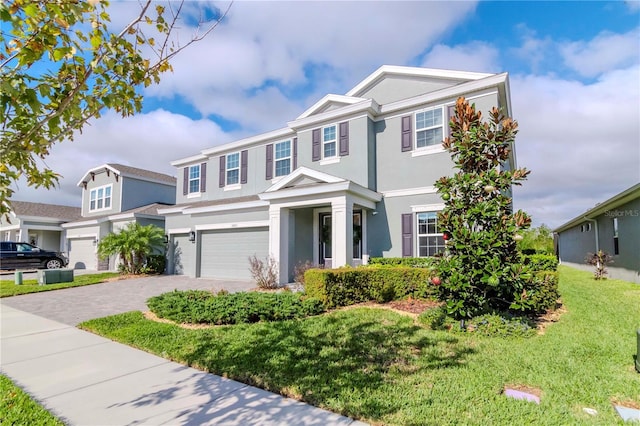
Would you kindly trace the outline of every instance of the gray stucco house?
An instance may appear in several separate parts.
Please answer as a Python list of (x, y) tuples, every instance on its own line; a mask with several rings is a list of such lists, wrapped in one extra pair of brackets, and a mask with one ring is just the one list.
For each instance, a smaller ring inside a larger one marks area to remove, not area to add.
[(561, 263), (584, 270), (593, 270), (592, 266), (585, 264), (585, 258), (588, 253), (594, 253), (601, 250), (613, 256), (613, 263), (608, 266), (609, 277), (640, 283), (640, 182), (624, 191), (601, 203), (584, 213), (571, 220), (554, 230), (557, 254)]
[[(431, 256), (443, 248), (443, 240), (436, 227), (436, 214), (444, 206), (433, 185), (439, 177), (453, 173), (453, 163), (440, 144), (448, 132), (449, 117), (458, 96), (464, 96), (484, 112), (496, 105), (511, 115), (508, 74), (477, 73), (396, 66), (382, 66), (343, 95), (329, 94), (280, 129), (210, 148), (171, 163), (177, 168), (176, 206), (158, 210), (166, 219), (166, 231), (170, 238), (169, 273), (218, 278), (249, 278), (248, 256), (264, 258), (271, 254), (278, 262), (280, 283), (291, 282), (295, 265), (306, 261), (331, 267), (362, 264), (371, 256)], [(504, 167), (515, 167), (515, 156)]]
[(77, 185), (82, 189), (81, 217), (61, 225), (66, 235), (66, 251), (69, 259), (69, 267), (77, 269), (110, 270), (117, 267), (115, 258), (100, 260), (97, 255), (97, 242), (111, 232), (116, 232), (130, 222), (137, 222), (143, 225), (153, 224), (161, 228), (165, 226), (164, 217), (158, 214), (158, 209), (175, 203), (176, 191), (176, 178), (165, 174), (118, 164), (105, 164), (87, 171)]

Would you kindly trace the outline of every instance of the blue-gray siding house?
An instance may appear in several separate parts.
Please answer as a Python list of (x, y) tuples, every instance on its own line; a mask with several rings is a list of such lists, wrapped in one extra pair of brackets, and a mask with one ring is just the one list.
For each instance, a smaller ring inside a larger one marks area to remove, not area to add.
[[(292, 281), (295, 265), (306, 262), (333, 267), (366, 263), (369, 256), (432, 256), (443, 248), (442, 235), (437, 231), (436, 214), (444, 206), (433, 185), (439, 177), (454, 173), (450, 156), (440, 145), (449, 132), (448, 121), (457, 98), (464, 96), (485, 112), (496, 106), (511, 116), (508, 75), (392, 66), (383, 66), (343, 95), (329, 94), (280, 129), (210, 148), (172, 163), (177, 169), (176, 205), (159, 211), (166, 217), (166, 232), (170, 237), (169, 272), (197, 277), (249, 279), (248, 256), (264, 258), (270, 255), (278, 261), (280, 283)], [(504, 167), (515, 168), (514, 153)]]

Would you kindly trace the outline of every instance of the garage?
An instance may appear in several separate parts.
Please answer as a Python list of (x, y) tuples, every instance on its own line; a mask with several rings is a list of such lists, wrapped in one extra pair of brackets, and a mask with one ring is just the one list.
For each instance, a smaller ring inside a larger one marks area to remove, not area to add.
[(172, 239), (172, 251), (170, 254), (170, 258), (172, 262), (173, 270), (172, 268), (173, 274), (193, 276), (195, 269), (195, 260), (193, 254), (193, 249), (194, 243), (189, 240), (189, 234), (180, 234), (178, 235), (174, 235)]
[(268, 227), (255, 228), (213, 231), (203, 231), (201, 235), (201, 248), (200, 277), (248, 280), (251, 279), (248, 258), (255, 255), (260, 259), (265, 260), (269, 251), (269, 234)]
[(95, 239), (93, 236), (88, 238), (76, 238), (68, 240), (69, 268), (80, 269), (97, 270), (97, 259), (96, 246), (94, 245)]

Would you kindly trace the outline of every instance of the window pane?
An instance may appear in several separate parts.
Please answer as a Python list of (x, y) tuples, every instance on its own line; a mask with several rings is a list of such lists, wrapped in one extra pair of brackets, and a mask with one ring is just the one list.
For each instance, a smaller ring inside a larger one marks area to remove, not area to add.
[(111, 195), (111, 188), (110, 186), (105, 188), (105, 195), (106, 197), (110, 197)]
[(90, 205), (90, 210), (94, 210), (96, 208), (95, 206), (95, 202), (96, 204), (95, 200), (91, 200)]
[(423, 147), (436, 145), (442, 143), (443, 139), (443, 130), (441, 126), (437, 128), (431, 129), (417, 132), (417, 140), (416, 145), (418, 148)]
[(109, 208), (111, 205), (110, 200), (112, 199), (109, 197), (107, 198), (105, 198), (104, 203), (105, 208)]
[(195, 179), (197, 180), (191, 180), (189, 183), (189, 192), (192, 193), (199, 192), (199, 183), (200, 183), (199, 179)]
[(189, 173), (189, 178), (192, 179), (199, 179), (200, 175), (200, 166), (198, 165), (194, 166), (190, 166)]
[(239, 153), (234, 153), (236, 154), (231, 154), (227, 156), (226, 163), (227, 161), (226, 167), (227, 169), (231, 169), (238, 168), (239, 166)]
[(337, 143), (334, 142), (330, 143), (326, 143), (324, 146), (324, 156), (325, 158), (329, 157), (333, 157), (336, 156), (336, 144)]
[(227, 171), (227, 185), (236, 184), (239, 182), (239, 169), (235, 168), (237, 169)]
[(102, 189), (104, 188), (99, 188), (97, 191), (97, 196), (99, 199), (103, 197), (104, 190)]
[(101, 209), (103, 206), (103, 199), (101, 198), (100, 197), (97, 201), (97, 209)]
[(279, 160), (275, 162), (275, 175), (276, 177), (280, 176), (284, 176), (289, 174), (290, 166), (290, 159), (286, 159), (282, 160)]
[(323, 142), (332, 141), (336, 139), (336, 126), (332, 126), (323, 129)]
[(416, 129), (422, 129), (442, 125), (442, 108), (438, 108), (432, 110), (421, 112), (416, 114)]
[(285, 141), (283, 142), (277, 143), (275, 146), (275, 159), (277, 160), (282, 159), (288, 157), (290, 157), (290, 141)]
[(90, 193), (90, 198), (91, 200), (95, 200), (96, 196), (96, 191), (94, 190), (93, 189)]

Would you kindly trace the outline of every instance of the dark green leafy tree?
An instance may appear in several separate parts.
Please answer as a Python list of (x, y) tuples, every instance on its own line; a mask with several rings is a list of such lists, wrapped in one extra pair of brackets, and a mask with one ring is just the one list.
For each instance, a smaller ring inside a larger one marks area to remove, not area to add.
[(517, 123), (504, 115), (496, 108), (492, 109), (487, 120), (482, 120), (482, 115), (462, 97), (456, 102), (455, 115), (450, 122), (451, 134), (443, 143), (444, 148), (450, 152), (457, 171), (453, 176), (440, 178), (435, 185), (445, 202), (445, 207), (438, 217), (440, 230), (448, 236), (447, 249), (439, 264), (442, 297), (446, 300), (449, 313), (459, 318), (467, 318), (489, 312), (502, 311), (527, 311), (527, 287), (533, 276), (521, 262), (517, 244), (521, 232), (530, 226), (530, 218), (522, 211), (512, 212), (511, 185), (520, 185), (530, 172), (525, 169), (510, 170), (502, 168), (509, 158), (517, 131)]
[(552, 230), (544, 224), (542, 224), (538, 227), (519, 231), (522, 238), (517, 244), (518, 247), (523, 253), (554, 254), (554, 246)]
[(142, 273), (148, 257), (155, 252), (161, 252), (164, 247), (164, 230), (154, 225), (149, 225), (143, 226), (136, 222), (131, 222), (118, 232), (109, 234), (100, 241), (98, 245), (98, 254), (103, 260), (111, 256), (117, 256), (120, 263), (120, 268), (124, 273), (137, 274)]
[(214, 29), (226, 13), (218, 13), (216, 20), (199, 26), (197, 32), (184, 43), (174, 43), (172, 37), (183, 8), (183, 2), (169, 2), (167, 7), (160, 5), (152, 7), (151, 0), (139, 1), (140, 10), (124, 28), (112, 32), (107, 1), (93, 0), (82, 1), (70, 0), (3, 0), (0, 4), (0, 121), (1, 129), (0, 152), (0, 215), (6, 215), (10, 210), (11, 185), (24, 175), (29, 186), (51, 188), (57, 183), (60, 176), (45, 165), (44, 161), (53, 145), (64, 140), (72, 140), (75, 132), (80, 131), (90, 118), (99, 117), (104, 110), (115, 110), (124, 117), (140, 112), (142, 104), (141, 88), (158, 83), (162, 74), (171, 70), (170, 60), (186, 47), (203, 38)]

